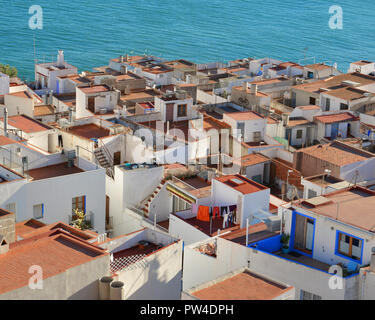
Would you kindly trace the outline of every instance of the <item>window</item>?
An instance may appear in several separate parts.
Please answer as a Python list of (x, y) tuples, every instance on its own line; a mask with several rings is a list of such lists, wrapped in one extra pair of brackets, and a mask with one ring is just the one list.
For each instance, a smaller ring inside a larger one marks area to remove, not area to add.
[(187, 210), (191, 209), (191, 204), (190, 204), (182, 199), (174, 195), (173, 196), (173, 205), (172, 212), (178, 212)]
[(362, 250), (363, 240), (339, 231), (337, 231), (337, 237), (336, 254), (345, 256), (346, 257), (357, 262), (361, 262), (362, 254)]
[(82, 196), (78, 197), (72, 198), (72, 210), (73, 214), (76, 208), (77, 209), (83, 211), (85, 214), (86, 212), (86, 196)]
[(325, 109), (325, 111), (329, 111), (330, 109), (330, 99), (328, 98), (326, 98)]
[(314, 294), (303, 290), (301, 290), (300, 299), (303, 300), (320, 300), (322, 299), (321, 296), (317, 295)]
[(302, 129), (298, 129), (300, 130), (297, 130), (296, 135), (296, 139), (302, 139), (303, 130)]
[(340, 110), (348, 110), (349, 109), (348, 104), (340, 103)]
[(314, 73), (310, 71), (308, 71), (307, 74), (307, 78), (312, 79), (314, 77)]
[(309, 199), (313, 198), (317, 196), (317, 192), (313, 190), (309, 189), (308, 190), (308, 199)]
[(6, 205), (6, 210), (13, 213), (16, 213), (16, 203), (10, 203)]
[(178, 105), (177, 114), (178, 117), (186, 117), (187, 115), (187, 105), (185, 104), (181, 104), (183, 105)]
[(316, 98), (312, 97), (310, 97), (309, 100), (309, 104), (311, 105), (315, 105), (316, 103)]
[(238, 135), (240, 134), (243, 139), (244, 135), (244, 123), (239, 122), (238, 124), (237, 122), (237, 130), (239, 131), (238, 134)]
[(33, 217), (36, 219), (40, 219), (44, 217), (44, 204), (38, 204), (33, 206)]

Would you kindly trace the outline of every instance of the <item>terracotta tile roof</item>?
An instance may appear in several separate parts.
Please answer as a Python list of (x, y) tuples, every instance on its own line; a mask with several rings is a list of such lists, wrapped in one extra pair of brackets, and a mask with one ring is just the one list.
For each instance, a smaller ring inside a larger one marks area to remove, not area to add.
[(344, 87), (339, 89), (324, 92), (324, 94), (335, 97), (340, 98), (344, 100), (350, 101), (364, 98), (367, 96), (364, 94), (371, 94), (371, 93), (364, 90), (357, 89), (357, 88), (348, 87)]
[(374, 63), (369, 61), (363, 60), (359, 60), (361, 61), (353, 62), (352, 64), (363, 66), (363, 65), (367, 65), (372, 63)]
[(375, 207), (375, 192), (362, 187), (356, 186), (328, 194), (323, 197), (319, 204), (313, 206), (311, 199), (306, 200), (296, 204), (297, 206), (321, 215), (327, 216), (334, 219), (342, 222), (368, 231), (375, 232), (375, 210), (372, 209)]
[(26, 91), (21, 91), (19, 92), (9, 93), (9, 95), (14, 96), (15, 96), (28, 99), (33, 99), (31, 95)]
[(49, 115), (53, 115), (55, 112), (55, 108), (51, 105), (43, 105), (39, 106), (35, 106), (34, 109), (34, 117), (41, 116)]
[(254, 181), (242, 176), (237, 174), (238, 175), (227, 175), (216, 178), (214, 179), (222, 183), (243, 194), (248, 194), (253, 193), (264, 190), (268, 188)]
[[(19, 129), (26, 133), (32, 133), (50, 130), (51, 129), (50, 127), (39, 122), (25, 115), (17, 115), (13, 116), (8, 117), (8, 125)], [(3, 118), (1, 118), (1, 121), (3, 121)]]
[(4, 136), (0, 135), (0, 146), (2, 146), (16, 143), (18, 142), (14, 140)]
[[(342, 81), (349, 81), (356, 82), (363, 86), (366, 85), (375, 83), (375, 77), (367, 75), (362, 74), (355, 72), (356, 73), (351, 73), (334, 76), (324, 80), (320, 80), (307, 83), (300, 84), (292, 87), (292, 89), (297, 89), (313, 93), (317, 93), (324, 92), (319, 89), (323, 88), (327, 89), (331, 89), (330, 93), (336, 89), (343, 88)], [(324, 91), (325, 94), (329, 91)]]
[(243, 156), (240, 158), (233, 160), (233, 163), (238, 165), (244, 167), (250, 166), (266, 162), (271, 160), (269, 158), (259, 153), (253, 153), (251, 154), (250, 154)]
[(299, 106), (295, 108), (297, 108), (303, 110), (320, 110), (320, 107), (316, 105), (309, 105), (305, 106)]
[(302, 117), (298, 117), (294, 118), (290, 118), (288, 122), (288, 127), (293, 127), (301, 125), (308, 124), (309, 122), (308, 120)]
[(105, 85), (93, 85), (95, 86), (87, 87), (79, 87), (80, 90), (86, 94), (98, 93), (102, 92), (106, 92), (110, 91), (109, 87)]
[(351, 113), (347, 112), (343, 112), (345, 113), (331, 114), (323, 115), (314, 117), (317, 121), (328, 124), (331, 123), (346, 121), (352, 121), (359, 120), (359, 118), (354, 116)]
[(0, 293), (3, 293), (27, 286), (30, 278), (29, 268), (34, 265), (39, 265), (43, 271), (43, 279), (45, 279), (62, 273), (74, 267), (104, 256), (109, 254), (100, 248), (87, 243), (76, 238), (63, 231), (53, 230), (55, 231), (16, 242), (10, 245), (10, 249), (7, 253), (0, 255)]
[(316, 158), (338, 166), (344, 166), (349, 164), (367, 160), (368, 159), (375, 156), (368, 152), (350, 146), (337, 141), (331, 142), (333, 143), (322, 145), (317, 145), (297, 150), (296, 153), (302, 152)]
[(315, 64), (312, 64), (303, 66), (306, 68), (317, 70), (321, 70), (330, 69), (334, 67), (326, 65), (323, 63), (319, 63)]
[(256, 112), (252, 111), (247, 111), (245, 112), (239, 112), (225, 113), (225, 115), (237, 121), (254, 120), (264, 119), (265, 117), (262, 115)]

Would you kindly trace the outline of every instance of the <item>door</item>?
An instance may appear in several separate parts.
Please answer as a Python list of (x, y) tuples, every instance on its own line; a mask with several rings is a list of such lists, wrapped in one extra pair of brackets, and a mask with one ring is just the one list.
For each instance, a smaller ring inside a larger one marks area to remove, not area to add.
[(174, 103), (168, 103), (170, 104), (166, 104), (166, 121), (173, 121), (174, 117), (173, 118), (174, 114)]
[(301, 251), (306, 253), (311, 254), (313, 250), (314, 227), (314, 220), (301, 215), (296, 213), (295, 216), (295, 223), (294, 244), (294, 248)]
[(110, 200), (109, 196), (106, 195), (106, 209), (105, 213), (106, 219), (106, 225), (110, 224), (109, 223), (109, 208)]
[(114, 152), (113, 157), (113, 163), (114, 165), (118, 165), (121, 164), (121, 153), (119, 150), (118, 152)]
[(337, 123), (333, 123), (331, 126), (331, 138), (332, 140), (336, 139), (336, 138), (338, 134), (338, 130), (339, 124)]

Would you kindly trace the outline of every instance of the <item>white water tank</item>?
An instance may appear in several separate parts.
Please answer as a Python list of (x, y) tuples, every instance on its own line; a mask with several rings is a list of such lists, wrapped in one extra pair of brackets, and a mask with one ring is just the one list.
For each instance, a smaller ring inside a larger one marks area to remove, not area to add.
[(112, 281), (110, 285), (110, 300), (124, 300), (124, 283), (120, 281)]
[(103, 276), (99, 281), (99, 296), (100, 300), (109, 300), (110, 298), (110, 285), (113, 280), (113, 278), (109, 276)]

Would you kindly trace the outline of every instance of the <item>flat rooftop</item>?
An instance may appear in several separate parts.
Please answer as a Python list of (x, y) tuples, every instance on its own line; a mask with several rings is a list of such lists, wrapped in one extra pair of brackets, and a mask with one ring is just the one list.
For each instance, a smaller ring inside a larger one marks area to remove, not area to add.
[[(46, 125), (25, 115), (16, 115), (8, 117), (8, 122), (9, 126), (16, 128), (26, 133), (33, 133), (45, 131), (52, 129), (52, 128)], [(3, 118), (1, 118), (1, 121), (3, 121)]]
[(213, 219), (211, 224), (207, 221), (203, 221), (199, 220), (195, 217), (185, 219), (181, 217), (177, 214), (173, 214), (175, 215), (198, 230), (199, 230), (209, 236), (216, 236), (219, 229), (220, 231), (221, 232), (226, 231), (230, 231), (239, 229), (240, 226), (236, 224), (230, 222), (228, 223), (228, 227), (224, 228), (223, 227), (223, 217), (220, 217)]
[(238, 175), (227, 175), (216, 178), (214, 179), (222, 183), (243, 194), (249, 194), (268, 189), (268, 188), (254, 181), (242, 176), (237, 174)]
[(237, 112), (225, 113), (226, 116), (231, 118), (237, 121), (256, 120), (265, 119), (265, 117), (264, 116), (253, 111), (245, 111), (243, 112)]
[(338, 183), (344, 181), (344, 180), (336, 178), (332, 176), (328, 176), (327, 174), (323, 174), (321, 175), (313, 176), (304, 178), (304, 180), (306, 180), (312, 183), (322, 186), (327, 186)]
[[(249, 226), (248, 231), (248, 245), (277, 235), (279, 233), (269, 231), (267, 225), (263, 222)], [(220, 236), (222, 238), (236, 243), (242, 245), (246, 246), (246, 228), (247, 227), (235, 230), (227, 234)]]
[(52, 165), (40, 168), (28, 170), (28, 174), (34, 181), (44, 179), (56, 177), (73, 174), (77, 173), (84, 172), (83, 170), (75, 166), (70, 167), (69, 168), (67, 163), (59, 163), (61, 164)]
[(79, 89), (86, 94), (93, 94), (98, 93), (111, 91), (109, 87), (105, 85), (92, 85), (94, 86), (86, 87), (78, 87), (78, 89)]
[(357, 186), (354, 187), (334, 192), (326, 195), (304, 200), (295, 204), (297, 208), (299, 207), (317, 214), (325, 216), (362, 229), (371, 232), (375, 232), (375, 213), (374, 209), (375, 205), (375, 192), (362, 187)]
[(158, 245), (147, 241), (140, 241), (138, 244), (132, 247), (113, 253), (113, 260), (110, 266), (112, 273), (115, 273), (139, 261), (153, 253), (162, 247)]
[(93, 123), (89, 123), (91, 124), (86, 124), (82, 125), (74, 126), (68, 129), (68, 132), (78, 136), (83, 137), (89, 139), (95, 139), (108, 136), (110, 135), (110, 130), (99, 126)]
[(109, 254), (103, 250), (86, 242), (73, 237), (66, 232), (58, 230), (54, 230), (37, 236), (10, 244), (9, 252), (0, 255), (0, 293), (11, 291), (28, 285), (30, 277), (29, 270), (30, 266), (35, 265), (39, 265), (43, 271), (43, 279), (57, 275), (66, 271), (69, 269)]
[(293, 289), (293, 287), (288, 287), (275, 282), (247, 270), (243, 271), (243, 272), (225, 277), (221, 280), (212, 281), (202, 286), (202, 288), (190, 294), (202, 300), (271, 300)]

